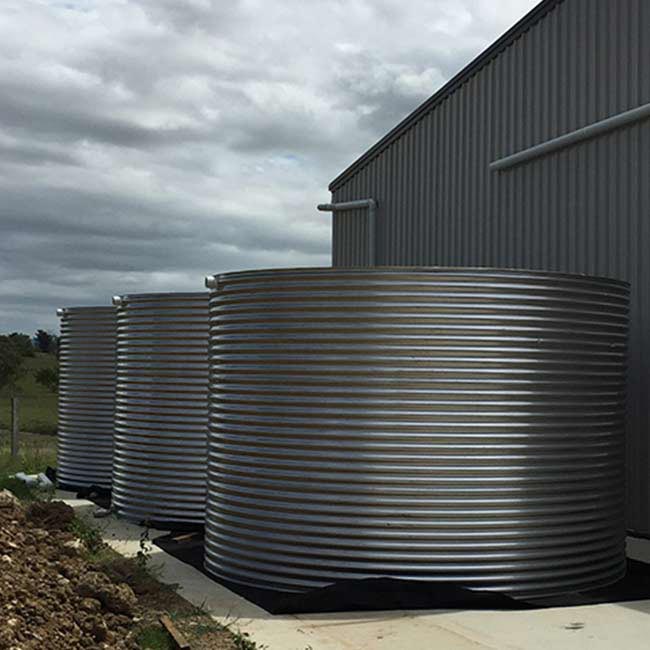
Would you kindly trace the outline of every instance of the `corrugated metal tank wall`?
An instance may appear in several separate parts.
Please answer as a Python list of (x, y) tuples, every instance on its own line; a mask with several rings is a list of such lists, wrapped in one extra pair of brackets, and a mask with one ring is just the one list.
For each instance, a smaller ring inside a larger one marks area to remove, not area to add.
[(202, 524), (204, 517), (206, 488), (208, 357), (208, 292), (125, 295), (114, 299), (117, 306), (117, 371), (115, 425), (115, 441), (112, 501), (118, 515), (134, 520), (178, 524)]
[(60, 318), (59, 363), (60, 372), (58, 410), (57, 445), (57, 481), (61, 486), (84, 487), (95, 485), (110, 489), (113, 454), (113, 427), (115, 388), (116, 313), (113, 307), (81, 307), (65, 308), (58, 311)]
[(298, 591), (342, 580), (384, 575), (413, 580), (449, 581), (520, 595), (544, 595), (589, 588), (616, 580), (625, 570), (623, 505), (625, 366), (629, 288), (622, 282), (577, 276), (478, 269), (329, 269), (260, 270), (221, 275), (210, 302), (210, 433), (205, 557), (207, 569), (223, 578), (260, 587)]
[[(377, 220), (377, 263), (395, 265), (425, 264), (515, 267), (601, 274), (632, 282), (632, 302), (628, 455), (628, 526), (633, 530), (650, 535), (650, 446), (648, 400), (650, 385), (650, 257), (644, 252), (650, 245), (650, 122), (642, 122), (501, 172), (489, 171), (490, 162), (650, 101), (650, 4), (642, 0), (564, 0), (506, 49), (367, 164), (333, 188), (333, 202), (372, 197), (379, 201)], [(366, 265), (366, 241), (359, 232), (365, 215), (343, 213), (333, 218), (333, 265)]]

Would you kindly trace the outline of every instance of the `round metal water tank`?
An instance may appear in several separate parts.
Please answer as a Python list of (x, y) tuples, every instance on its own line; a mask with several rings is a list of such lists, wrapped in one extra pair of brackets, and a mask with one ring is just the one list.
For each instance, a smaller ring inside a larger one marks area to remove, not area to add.
[(203, 523), (206, 491), (208, 356), (208, 292), (127, 295), (113, 298), (117, 309), (117, 370), (112, 501), (118, 515), (132, 520), (175, 525)]
[(60, 372), (59, 385), (57, 441), (57, 480), (60, 485), (75, 488), (97, 485), (106, 488), (111, 487), (115, 377), (116, 316), (114, 307), (74, 307), (57, 310), (60, 320), (59, 365)]
[(623, 471), (625, 379), (629, 289), (625, 283), (602, 278), (510, 270), (425, 268), (323, 268), (230, 273), (209, 278), (211, 335), (210, 433), (206, 525), (206, 569), (232, 582), (298, 592), (342, 580), (382, 576), (414, 580), (445, 581), (522, 596), (540, 596), (601, 586), (619, 579), (625, 572)]

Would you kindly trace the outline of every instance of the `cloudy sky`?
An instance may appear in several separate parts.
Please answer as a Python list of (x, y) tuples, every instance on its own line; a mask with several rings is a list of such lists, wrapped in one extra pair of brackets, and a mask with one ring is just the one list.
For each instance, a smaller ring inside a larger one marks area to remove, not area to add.
[(315, 211), (316, 203), (329, 200), (328, 182), (534, 5), (536, 0), (179, 0), (0, 0), (0, 332), (58, 327), (55, 307), (88, 304), (108, 304), (112, 294), (149, 291), (201, 290), (206, 273), (267, 266), (330, 265), (330, 216)]

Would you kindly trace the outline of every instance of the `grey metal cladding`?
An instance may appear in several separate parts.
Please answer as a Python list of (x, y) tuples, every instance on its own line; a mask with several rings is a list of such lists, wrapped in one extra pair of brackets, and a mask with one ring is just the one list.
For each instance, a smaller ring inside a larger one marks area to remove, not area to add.
[(60, 369), (57, 436), (57, 480), (60, 485), (74, 487), (87, 487), (93, 485), (110, 488), (113, 456), (113, 428), (116, 362), (116, 314), (113, 306), (97, 307), (73, 307), (60, 310), (59, 365)]
[(256, 271), (221, 275), (210, 301), (211, 339), (210, 433), (205, 558), (207, 570), (227, 580), (295, 592), (341, 580), (383, 575), (414, 580), (447, 580), (522, 596), (559, 593), (612, 582), (624, 573), (624, 401), (629, 289), (623, 282), (581, 276), (482, 269), (330, 268)]
[[(469, 70), (448, 94), (440, 96), (372, 154), (362, 158), (332, 184), (334, 202), (370, 197), (377, 199), (377, 263), (392, 265), (426, 264), (533, 268), (604, 275), (626, 280), (632, 283), (628, 455), (628, 525), (631, 530), (650, 535), (650, 254), (650, 121), (640, 121), (499, 172), (490, 170), (490, 164), (497, 160), (650, 102), (650, 4), (644, 0), (566, 0), (549, 4), (510, 39), (511, 43)], [(362, 215), (344, 214), (333, 216), (333, 264), (337, 266), (366, 265)]]
[(208, 292), (193, 293), (166, 293), (129, 295), (114, 299), (118, 305), (116, 411), (115, 416), (115, 444), (112, 500), (118, 515), (134, 520), (179, 524), (203, 522), (206, 491), (208, 356)]

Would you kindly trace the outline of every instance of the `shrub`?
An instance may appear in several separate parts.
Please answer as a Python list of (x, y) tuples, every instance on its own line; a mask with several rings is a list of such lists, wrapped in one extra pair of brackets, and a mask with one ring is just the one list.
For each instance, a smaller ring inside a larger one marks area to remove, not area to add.
[(0, 388), (13, 384), (19, 375), (19, 370), (22, 362), (22, 358), (15, 345), (8, 336), (0, 336)]
[(56, 393), (58, 391), (59, 381), (59, 372), (58, 368), (52, 367), (46, 367), (38, 370), (35, 374), (35, 381), (45, 387), (52, 392)]

